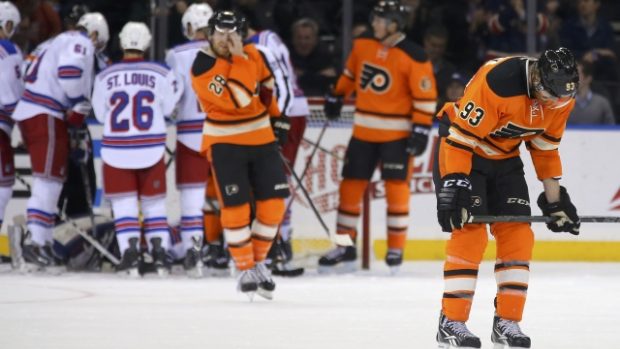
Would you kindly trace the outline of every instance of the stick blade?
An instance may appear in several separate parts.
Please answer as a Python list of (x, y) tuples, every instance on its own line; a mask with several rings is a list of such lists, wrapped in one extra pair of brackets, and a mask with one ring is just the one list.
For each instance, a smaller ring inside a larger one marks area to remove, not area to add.
[(349, 235), (347, 234), (332, 234), (331, 237), (331, 241), (340, 246), (353, 246), (353, 241)]

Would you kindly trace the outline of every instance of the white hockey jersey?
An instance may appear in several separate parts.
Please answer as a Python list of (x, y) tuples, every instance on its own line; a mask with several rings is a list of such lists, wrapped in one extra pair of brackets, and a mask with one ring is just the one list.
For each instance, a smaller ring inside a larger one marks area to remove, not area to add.
[(10, 136), (12, 131), (13, 121), (11, 117), (23, 91), (23, 83), (21, 77), (21, 65), (23, 61), (22, 53), (18, 46), (8, 40), (0, 40), (0, 77), (2, 77), (0, 80), (0, 131), (3, 131)]
[(64, 119), (65, 112), (77, 103), (90, 100), (90, 93), (92, 88), (94, 60), (94, 46), (86, 34), (76, 31), (68, 31), (61, 34), (40, 44), (31, 55), (30, 63), (26, 69), (24, 78), (25, 84), (25, 90), (13, 114), (13, 119), (19, 121), (24, 120), (39, 114), (48, 114), (60, 119)]
[[(290, 60), (290, 54), (288, 49), (281, 39), (275, 32), (268, 30), (264, 30), (250, 37), (250, 41), (256, 44), (259, 50), (261, 46), (267, 47), (275, 57), (274, 66), (269, 62), (275, 77), (277, 86), (276, 95), (278, 102), (279, 109), (284, 112), (287, 116), (292, 117), (308, 116), (310, 114), (309, 109), (308, 102), (297, 82), (293, 67)], [(279, 69), (282, 73), (281, 78), (276, 71)], [(283, 89), (281, 86), (287, 86)]]
[(200, 151), (203, 125), (206, 115), (201, 109), (196, 96), (191, 85), (191, 80), (190, 71), (196, 55), (200, 49), (208, 45), (207, 40), (199, 40), (179, 45), (168, 51), (166, 58), (166, 62), (174, 72), (180, 84), (182, 84), (184, 92), (179, 103), (176, 119), (177, 131), (177, 140), (194, 151)]
[(163, 157), (165, 149), (166, 133), (165, 117), (172, 113), (183, 91), (183, 85), (178, 83), (174, 74), (168, 67), (159, 63), (133, 60), (127, 60), (108, 67), (98, 74), (95, 79), (92, 98), (93, 110), (98, 121), (104, 124), (101, 153), (104, 162), (116, 168), (131, 169), (149, 168)]

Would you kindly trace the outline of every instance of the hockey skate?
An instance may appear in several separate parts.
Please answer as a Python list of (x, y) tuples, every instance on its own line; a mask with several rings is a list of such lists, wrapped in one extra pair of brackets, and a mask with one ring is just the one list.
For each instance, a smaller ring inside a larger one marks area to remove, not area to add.
[(399, 249), (388, 249), (385, 259), (387, 265), (390, 269), (390, 274), (393, 275), (397, 274), (399, 270), (403, 260), (403, 251)]
[(283, 241), (278, 237), (274, 242), (270, 250), (266, 261), (265, 262), (266, 266), (271, 270), (272, 275), (288, 277), (293, 277), (302, 275), (305, 271), (304, 268), (291, 265), (292, 255), (292, 249), (290, 241)]
[(494, 349), (516, 349), (531, 348), (531, 341), (529, 337), (521, 331), (518, 322), (503, 319), (496, 315), (495, 314), (493, 321), (493, 329), (491, 339), (494, 344)]
[(346, 273), (355, 271), (356, 267), (357, 252), (355, 246), (337, 246), (337, 247), (328, 252), (320, 258), (318, 262), (319, 266), (318, 271), (320, 273), (330, 273), (334, 272), (339, 273)]
[(203, 275), (202, 271), (203, 265), (201, 253), (201, 239), (197, 237), (192, 237), (193, 246), (187, 250), (185, 258), (183, 264), (183, 266), (188, 276), (192, 278), (201, 278)]
[(203, 260), (204, 264), (208, 269), (210, 275), (215, 276), (229, 276), (231, 272), (229, 267), (230, 257), (228, 250), (225, 247), (218, 243), (214, 243), (206, 246), (203, 250)]
[(130, 238), (129, 241), (129, 248), (125, 250), (122, 256), (120, 263), (116, 267), (117, 274), (126, 275), (133, 278), (137, 278), (140, 276), (139, 269), (141, 261), (141, 255), (138, 249), (138, 238)]
[(29, 239), (26, 239), (22, 248), (22, 255), (27, 265), (27, 271), (41, 271), (48, 272), (52, 274), (59, 274), (62, 270), (61, 262), (53, 253), (52, 245), (48, 243), (43, 246), (41, 246), (33, 242)]
[(159, 237), (155, 237), (150, 240), (152, 247), (151, 254), (153, 261), (153, 265), (159, 277), (165, 277), (169, 275), (171, 268), (171, 263), (170, 259), (167, 254), (167, 252), (162, 245), (162, 239)]
[(258, 281), (255, 268), (244, 270), (239, 272), (238, 278), (237, 291), (241, 292), (245, 294), (249, 297), (250, 301), (252, 301), (254, 296), (258, 289)]
[(274, 282), (271, 277), (271, 273), (264, 263), (257, 263), (255, 267), (255, 271), (258, 282), (257, 294), (268, 300), (273, 300), (273, 292), (276, 286)]
[(476, 348), (481, 348), (481, 342), (479, 338), (469, 331), (464, 322), (450, 320), (441, 312), (439, 320), (439, 325), (436, 338), (440, 349), (465, 348), (469, 349)]

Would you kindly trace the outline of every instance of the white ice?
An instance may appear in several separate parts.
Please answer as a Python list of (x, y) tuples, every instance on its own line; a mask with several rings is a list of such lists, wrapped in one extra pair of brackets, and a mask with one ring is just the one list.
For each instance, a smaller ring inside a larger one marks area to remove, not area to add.
[[(59, 276), (0, 274), (0, 348), (107, 348), (136, 348), (299, 349), (369, 349), (436, 348), (435, 336), (442, 289), (442, 264), (438, 262), (405, 263), (398, 276), (388, 276), (386, 267), (377, 261), (372, 272), (358, 272), (352, 275), (321, 276), (311, 271), (302, 277), (291, 279), (276, 278), (277, 288), (273, 302), (257, 298), (251, 304), (244, 295), (236, 292), (234, 278), (210, 278), (192, 280), (177, 276), (167, 279), (128, 280), (105, 274), (66, 274)], [(533, 348), (619, 348), (620, 280), (620, 265), (600, 263), (533, 263), (529, 293), (522, 329), (532, 337)], [(486, 262), (482, 267), (468, 327), (483, 339), (483, 348), (492, 348), (490, 338), (495, 284), (491, 263)]]

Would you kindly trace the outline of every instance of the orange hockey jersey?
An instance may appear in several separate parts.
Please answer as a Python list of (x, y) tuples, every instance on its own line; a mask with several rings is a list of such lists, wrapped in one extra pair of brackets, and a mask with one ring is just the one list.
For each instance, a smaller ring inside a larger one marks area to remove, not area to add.
[(205, 153), (212, 144), (223, 143), (242, 145), (260, 145), (274, 142), (275, 138), (270, 123), (270, 117), (280, 117), (276, 99), (272, 99), (267, 109), (262, 103), (259, 96), (259, 89), (261, 85), (273, 88), (273, 76), (262, 55), (253, 44), (246, 44), (244, 48), (244, 57), (234, 56), (229, 60), (217, 57), (210, 48), (205, 48), (198, 53), (192, 67), (191, 77), (192, 85), (202, 109), (206, 112), (207, 116), (203, 126), (203, 136), (201, 148), (201, 153)]
[(463, 97), (457, 103), (446, 103), (438, 115), (441, 118), (448, 118), (450, 122), (449, 134), (439, 157), (439, 165), (441, 176), (452, 173), (470, 174), (473, 153), (488, 159), (503, 159), (518, 156), (520, 143), (525, 142), (530, 153), (539, 179), (556, 178), (562, 176), (562, 170), (558, 147), (570, 113), (575, 103), (574, 99), (562, 108), (551, 109), (541, 105), (530, 90), (528, 69), (533, 60), (525, 57), (511, 57), (489, 61), (481, 67), (466, 87)]
[(353, 136), (358, 139), (371, 142), (384, 142), (407, 138), (412, 130), (411, 122), (431, 126), (436, 107), (437, 91), (431, 63), (421, 47), (405, 39), (405, 35), (392, 47), (387, 47), (372, 36), (364, 35), (355, 40), (344, 71), (340, 77), (334, 90), (334, 94), (347, 96), (355, 93), (356, 97), (353, 132)]

